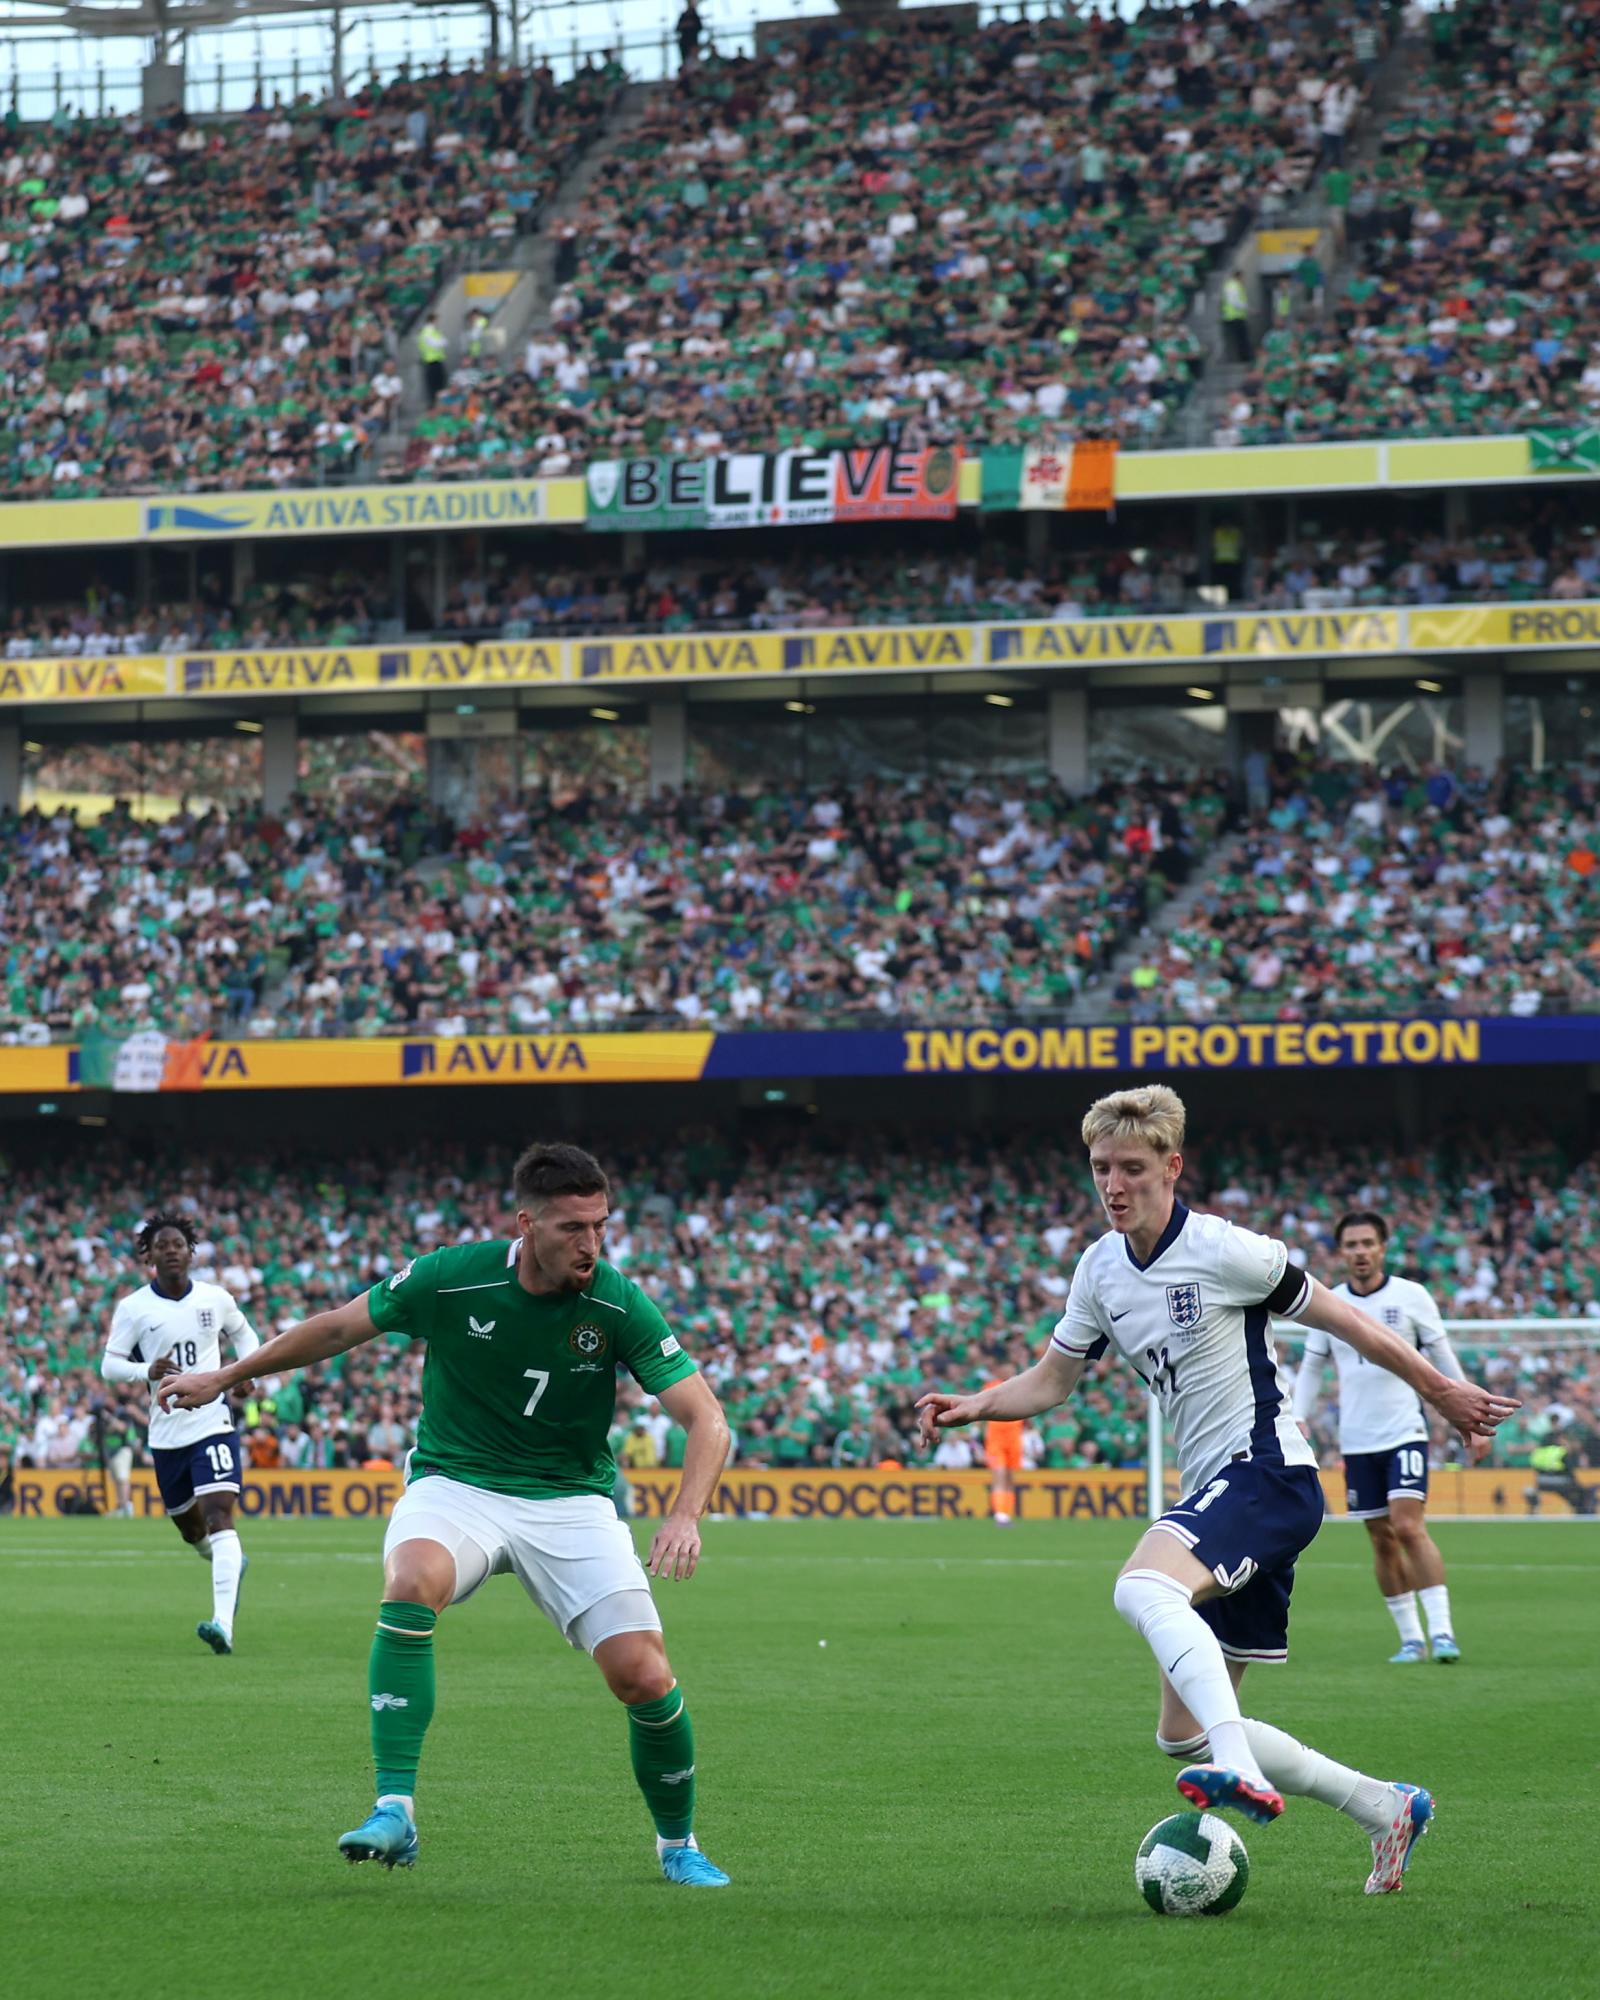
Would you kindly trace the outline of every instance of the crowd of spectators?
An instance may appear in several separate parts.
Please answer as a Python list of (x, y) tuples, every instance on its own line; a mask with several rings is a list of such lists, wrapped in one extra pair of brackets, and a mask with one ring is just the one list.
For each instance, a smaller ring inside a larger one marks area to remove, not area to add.
[[(446, 572), (442, 595), (432, 603), (414, 586), (396, 603), (389, 578), (342, 559), (318, 570), (313, 557), (291, 582), (256, 581), (237, 597), (137, 606), (116, 589), (94, 584), (77, 602), (14, 607), (0, 642), (0, 655), (13, 659), (340, 647), (431, 635), (445, 640), (518, 639), (640, 632), (831, 629), (855, 625), (1063, 620), (1214, 610), (1203, 551), (1167, 533), (1144, 536), (1131, 521), (1124, 541), (1031, 562), (1021, 550), (1000, 543), (953, 552), (934, 546), (852, 551), (824, 537), (742, 562), (713, 555), (656, 555), (640, 568), (623, 568), (606, 548), (561, 549), (542, 561), (496, 557), (479, 572)], [(1377, 605), (1589, 600), (1600, 594), (1600, 535), (1577, 508), (1562, 506), (1448, 534), (1382, 524), (1329, 528), (1249, 551), (1224, 586), (1228, 608), (1311, 611)]]
[(1271, 797), (1222, 851), (1179, 925), (1147, 946), (1115, 984), (1114, 1001), (1137, 1018), (1309, 1019), (1391, 1013), (1531, 1015), (1600, 1003), (1600, 789), (1593, 767), (1574, 765), (1542, 772), (1451, 770), (1433, 765), (1384, 777), (1325, 759), (1279, 762)]
[(1426, 16), (1432, 55), (1417, 64), (1370, 157), (1345, 158), (1400, 10), (1377, 0), (1076, 12), (957, 31), (944, 19), (834, 28), (747, 56), (694, 59), (616, 135), (578, 212), (556, 224), (557, 291), (521, 357), (467, 341), (421, 410), (405, 409), (399, 345), (458, 251), (522, 234), (603, 130), (624, 77), (609, 59), (557, 87), (548, 73), (468, 68), (225, 119), (65, 119), (12, 135), (0, 158), (0, 476), (12, 498), (323, 483), (359, 472), (427, 478), (571, 473), (594, 457), (896, 443), (1012, 446), (1092, 434), (1139, 447), (1169, 439), (1203, 352), (1193, 313), (1205, 281), (1253, 218), (1278, 214), (1332, 168), (1349, 255), (1314, 313), (1273, 325), (1220, 418), (1221, 443), (1515, 430), (1600, 417), (1600, 304), (1592, 230), (1599, 98), (1587, 9), (1475, 0)]
[[(28, 1044), (77, 1037), (546, 1033), (627, 1027), (786, 1028), (1023, 1020), (1075, 1010), (1131, 1019), (1308, 1019), (1403, 1013), (1530, 1015), (1600, 1005), (1600, 793), (1592, 767), (1373, 770), (1310, 754), (1251, 759), (1244, 784), (1115, 780), (1076, 800), (1045, 781), (868, 783), (819, 791), (689, 791), (650, 798), (597, 785), (523, 792), (460, 824), (408, 791), (295, 801), (285, 812), (180, 811), (163, 822), (33, 811), (0, 824), (0, 1039)], [(1170, 892), (1201, 870), (1176, 922), (1152, 923)]]
[(522, 795), (459, 827), (409, 795), (296, 805), (282, 814), (180, 813), (159, 825), (135, 820), (121, 807), (86, 825), (66, 811), (0, 820), (0, 1038), (28, 1043), (89, 1034), (370, 1035), (556, 1031), (630, 1026), (803, 1027), (833, 1022), (952, 1021), (1062, 1011), (1185, 875), (1221, 825), (1225, 803), (1215, 788), (1143, 781), (1074, 800), (1048, 784), (864, 786), (821, 794), (687, 792), (646, 800), (596, 790)]
[(1187, 395), (1201, 346), (1189, 318), (1206, 276), (1256, 213), (1273, 214), (1300, 193), (1355, 120), (1392, 15), (1378, 0), (1323, 0), (1298, 8), (1267, 4), (1146, 10), (1129, 22), (1110, 9), (962, 30), (909, 15), (744, 57), (692, 62), (611, 152), (577, 216), (559, 227), (561, 288), (520, 372), (461, 374), (416, 430), (407, 466), (435, 477), (572, 471), (590, 457), (836, 446), (889, 436), (904, 444), (1010, 445), (1090, 433), (1138, 445), (1159, 442)]
[[(702, 1131), (617, 1160), (608, 1257), (652, 1294), (726, 1403), (741, 1465), (928, 1463), (915, 1443), (912, 1403), (925, 1386), (977, 1387), (1037, 1348), (1061, 1312), (1074, 1259), (1103, 1226), (1077, 1149), (1043, 1133), (920, 1144), (840, 1133), (825, 1141), (730, 1141)], [(45, 1466), (94, 1463), (96, 1406), (138, 1432), (141, 1399), (116, 1399), (97, 1375), (115, 1300), (146, 1280), (132, 1259), (132, 1235), (153, 1204), (183, 1200), (201, 1229), (195, 1274), (227, 1285), (263, 1336), (355, 1294), (424, 1248), (510, 1231), (509, 1159), (422, 1141), (397, 1154), (268, 1158), (241, 1148), (157, 1164), (102, 1144), (30, 1160), (0, 1221), (6, 1321), (0, 1343), (0, 1446)], [(1600, 1324), (1600, 1159), (1564, 1157), (1551, 1141), (1488, 1133), (1423, 1149), (1233, 1136), (1190, 1160), (1186, 1192), (1195, 1204), (1284, 1237), (1293, 1255), (1329, 1282), (1339, 1275), (1330, 1232), (1342, 1208), (1378, 1206), (1394, 1223), (1392, 1264), (1428, 1284), (1447, 1318), (1577, 1316)], [(397, 1465), (412, 1440), (420, 1402), (420, 1353), (397, 1337), (367, 1346), (300, 1375), (258, 1381), (237, 1403), (254, 1465)], [(1600, 1370), (1592, 1342), (1495, 1334), (1466, 1347), (1469, 1371), (1518, 1395), (1526, 1406), (1496, 1436), (1497, 1463), (1517, 1464), (1544, 1438), (1567, 1437), (1592, 1464), (1600, 1450)], [(1102, 1364), (1070, 1404), (1029, 1427), (1029, 1459), (1050, 1468), (1138, 1464), (1143, 1460), (1143, 1387), (1125, 1371)], [(613, 1446), (626, 1468), (681, 1463), (682, 1433), (623, 1377)], [(949, 1441), (937, 1462), (959, 1466), (967, 1443)], [(1332, 1457), (1328, 1409), (1318, 1441)]]
[(481, 240), (506, 244), (530, 227), (555, 185), (602, 127), (619, 75), (591, 66), (560, 86), (545, 72), (469, 69), (398, 80), (334, 102), (263, 106), (237, 119), (197, 121), (179, 113), (70, 121), (9, 133), (0, 144), (0, 480), (8, 499), (326, 483), (348, 475), (400, 417), (400, 335), (434, 295), (451, 255)]
[(1600, 418), (1600, 255), (1592, 223), (1600, 188), (1600, 72), (1594, 61), (1594, 15), (1587, 5), (1528, 5), (1525, 0), (1463, 0), (1429, 16), (1432, 54), (1384, 126), (1378, 155), (1355, 176), (1348, 209), (1350, 257), (1326, 295), (1325, 311), (1269, 330), (1255, 368), (1224, 415), (1219, 442), (1250, 444), (1341, 438), (1504, 433)]

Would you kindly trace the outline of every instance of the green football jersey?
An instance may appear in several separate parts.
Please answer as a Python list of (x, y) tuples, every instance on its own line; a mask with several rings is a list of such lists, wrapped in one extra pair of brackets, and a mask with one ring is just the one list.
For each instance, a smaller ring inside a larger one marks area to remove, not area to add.
[(616, 1471), (609, 1445), (619, 1363), (653, 1396), (697, 1371), (658, 1311), (635, 1284), (601, 1261), (586, 1293), (533, 1296), (518, 1281), (516, 1238), (443, 1249), (420, 1256), (371, 1289), (367, 1302), (375, 1326), (428, 1342), (423, 1374), (423, 1408), (411, 1470), (412, 1480), (433, 1472), (488, 1490), (532, 1498), (612, 1493)]

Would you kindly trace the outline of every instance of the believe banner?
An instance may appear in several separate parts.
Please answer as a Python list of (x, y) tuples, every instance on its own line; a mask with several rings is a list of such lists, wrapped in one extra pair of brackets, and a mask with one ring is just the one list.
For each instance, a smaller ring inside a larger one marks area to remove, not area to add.
[(1060, 448), (1036, 447), (985, 452), (982, 461), (983, 481), (981, 507), (987, 511), (1111, 511), (1115, 503), (1115, 479), (1118, 447), (1114, 441), (1086, 440)]
[(599, 461), (587, 468), (587, 527), (594, 532), (729, 529), (915, 519), (952, 519), (958, 507), (961, 459), (958, 449), (905, 451), (882, 445), (848, 451), (745, 454), (705, 459), (657, 458)]

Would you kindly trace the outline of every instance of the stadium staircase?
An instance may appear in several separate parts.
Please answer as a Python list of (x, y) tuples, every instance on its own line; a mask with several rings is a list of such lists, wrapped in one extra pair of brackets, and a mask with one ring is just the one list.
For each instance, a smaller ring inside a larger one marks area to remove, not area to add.
[[(1278, 214), (1258, 217), (1241, 239), (1232, 258), (1212, 272), (1194, 315), (1195, 330), (1206, 343), (1207, 364), (1195, 391), (1177, 418), (1183, 444), (1192, 448), (1211, 445), (1224, 411), (1251, 372), (1250, 365), (1228, 361), (1221, 331), (1220, 302), (1223, 280), (1235, 269), (1244, 277), (1252, 298), (1251, 336), (1257, 349), (1268, 327), (1252, 248), (1257, 227), (1322, 229), (1331, 248), (1326, 258), (1327, 280), (1320, 298), (1326, 301), (1351, 263), (1337, 212), (1327, 205), (1320, 173), (1305, 193)], [(1371, 98), (1347, 152), (1346, 167), (1358, 181), (1379, 154), (1384, 130), (1424, 60), (1420, 44), (1412, 38), (1397, 39), (1374, 72)], [(1321, 315), (1322, 304), (1308, 310)]]
[(1095, 1024), (1108, 1018), (1107, 1001), (1120, 980), (1153, 955), (1158, 955), (1165, 938), (1184, 924), (1217, 873), (1238, 854), (1241, 844), (1238, 834), (1228, 834), (1198, 859), (1188, 880), (1159, 906), (1128, 942), (1115, 953), (1106, 969), (1091, 977), (1068, 1011), (1069, 1021)]
[[(634, 83), (623, 91), (615, 113), (600, 138), (586, 152), (543, 215), (544, 227), (531, 241), (529, 309), (518, 330), (518, 345), (533, 331), (548, 329), (549, 307), (565, 275), (559, 267), (562, 226), (581, 215), (588, 192), (621, 143), (642, 123), (655, 86)], [(515, 360), (516, 348), (506, 350)]]
[(514, 273), (514, 282), (491, 314), (485, 338), (491, 367), (518, 367), (523, 347), (532, 329), (548, 327), (550, 303), (560, 283), (561, 226), (581, 213), (585, 197), (618, 144), (642, 122), (651, 87), (631, 84), (622, 93), (600, 136), (586, 150), (540, 214), (540, 229), (509, 244), (485, 241), (453, 260), (448, 277), (405, 334), (401, 348), (401, 371), (405, 386), (396, 429), (384, 441), (384, 450), (397, 452), (425, 407), (422, 364), (417, 351), (417, 335), (431, 317), (436, 320), (448, 343), (452, 361), (459, 355), (467, 321), (474, 305), (468, 280), (480, 273), (494, 271)]

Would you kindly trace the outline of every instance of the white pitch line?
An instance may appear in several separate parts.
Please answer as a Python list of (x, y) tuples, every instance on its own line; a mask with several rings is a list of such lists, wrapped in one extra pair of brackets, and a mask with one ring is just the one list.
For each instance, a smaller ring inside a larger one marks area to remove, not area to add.
[[(1101, 1558), (945, 1557), (927, 1559), (936, 1568), (959, 1567), (1042, 1569), (1091, 1569), (1112, 1572), (1115, 1555)], [(1595, 1574), (1600, 1564), (1536, 1563), (1473, 1563), (1452, 1558), (1449, 1564), (1451, 1571)], [(844, 1565), (909, 1567), (905, 1559), (880, 1556), (787, 1554), (775, 1566)], [(769, 1558), (719, 1553), (712, 1549), (701, 1560), (723, 1564), (773, 1564)], [(1372, 1563), (1316, 1560), (1312, 1566), (1318, 1570), (1370, 1572)]]
[[(121, 1556), (86, 1556), (79, 1554), (51, 1556), (33, 1548), (24, 1554), (15, 1554), (0, 1547), (0, 1561), (13, 1570), (62, 1570), (66, 1575), (75, 1570), (119, 1570), (159, 1561), (162, 1566), (183, 1560), (178, 1556), (158, 1556), (155, 1551), (130, 1550)], [(323, 1548), (319, 1550), (290, 1550), (275, 1547), (267, 1562), (377, 1562), (378, 1549), (366, 1554), (348, 1548)]]
[[(1111, 1574), (1115, 1557), (1041, 1558), (985, 1556), (944, 1556), (913, 1564), (903, 1557), (873, 1555), (790, 1553), (780, 1558), (778, 1566), (937, 1568), (1092, 1570)], [(72, 1552), (74, 1559), (63, 1563), (60, 1557), (31, 1547), (25, 1554), (0, 1549), (0, 1562), (14, 1569), (50, 1568), (65, 1574), (90, 1567), (169, 1566), (180, 1559), (174, 1554), (131, 1551), (107, 1557)], [(1451, 1560), (1450, 1570), (1476, 1573), (1561, 1574), (1594, 1574), (1600, 1565), (1564, 1563), (1508, 1563)], [(287, 1550), (271, 1548), (261, 1554), (265, 1564), (373, 1563), (377, 1552)], [(721, 1566), (774, 1566), (770, 1557), (717, 1552), (714, 1547), (703, 1560)], [(1320, 1570), (1368, 1573), (1371, 1563), (1316, 1560), (1313, 1567)]]

